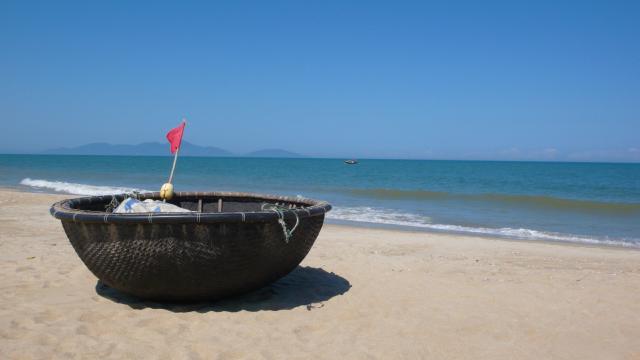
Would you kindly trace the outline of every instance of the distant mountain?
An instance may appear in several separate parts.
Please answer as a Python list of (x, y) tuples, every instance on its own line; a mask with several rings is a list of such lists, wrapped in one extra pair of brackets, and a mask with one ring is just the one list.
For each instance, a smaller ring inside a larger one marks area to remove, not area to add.
[[(75, 147), (51, 149), (43, 152), (43, 154), (70, 155), (110, 155), (123, 156), (127, 155), (134, 156), (164, 156), (169, 155), (169, 144), (153, 142), (148, 142), (135, 145), (117, 145), (106, 143), (92, 143)], [(201, 146), (183, 141), (180, 150), (180, 155), (184, 156), (207, 157), (228, 157), (237, 155), (220, 148), (208, 146)], [(249, 157), (266, 157), (291, 158), (304, 157), (299, 154), (280, 149), (265, 149), (243, 155)]]
[[(216, 157), (223, 157), (234, 156), (234, 154), (226, 150), (220, 148), (209, 146), (201, 146), (197, 145), (184, 141), (181, 146), (180, 150), (180, 154), (186, 156)], [(165, 144), (165, 152), (166, 154), (168, 145)]]
[[(93, 143), (70, 148), (60, 148), (48, 150), (43, 153), (47, 154), (72, 155), (123, 155), (146, 156), (161, 156), (169, 154), (169, 144), (151, 142), (134, 145), (117, 145), (106, 143)], [(207, 146), (201, 146), (183, 141), (180, 151), (180, 155), (187, 156), (215, 157), (224, 156), (234, 156), (231, 152), (219, 148)]]
[(252, 152), (244, 155), (250, 157), (256, 157), (277, 158), (296, 158), (303, 157), (303, 155), (288, 151), (281, 149), (266, 149)]

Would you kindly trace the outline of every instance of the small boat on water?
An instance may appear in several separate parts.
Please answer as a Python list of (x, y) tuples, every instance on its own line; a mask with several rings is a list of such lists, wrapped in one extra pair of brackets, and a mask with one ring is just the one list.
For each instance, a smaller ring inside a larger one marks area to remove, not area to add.
[(358, 161), (354, 159), (348, 159), (350, 160), (345, 160), (344, 163), (351, 165), (352, 165), (358, 164)]

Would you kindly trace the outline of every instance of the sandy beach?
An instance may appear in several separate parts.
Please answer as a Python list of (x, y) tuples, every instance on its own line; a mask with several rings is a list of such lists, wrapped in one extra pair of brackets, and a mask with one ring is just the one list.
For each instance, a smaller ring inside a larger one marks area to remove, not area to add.
[(326, 225), (311, 252), (296, 271), (271, 286), (243, 296), (211, 303), (176, 305), (143, 302), (118, 293), (98, 283), (75, 254), (58, 221), (48, 214), (49, 205), (64, 196), (0, 190), (0, 352), (5, 359), (59, 358), (264, 359), (332, 359), (343, 358), (368, 359), (640, 359), (640, 250), (512, 241), (419, 232), (397, 231)]

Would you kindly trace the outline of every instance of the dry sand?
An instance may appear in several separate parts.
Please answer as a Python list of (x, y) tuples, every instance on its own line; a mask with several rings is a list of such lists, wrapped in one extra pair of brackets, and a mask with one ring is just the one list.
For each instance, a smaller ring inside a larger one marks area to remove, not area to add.
[(325, 226), (314, 248), (298, 269), (274, 285), (245, 296), (213, 303), (180, 306), (136, 301), (101, 286), (76, 256), (59, 223), (48, 214), (49, 205), (62, 196), (0, 191), (0, 358), (119, 358), (214, 359), (350, 358), (517, 359), (640, 359), (640, 251), (635, 250), (510, 241), (449, 235), (331, 226)]

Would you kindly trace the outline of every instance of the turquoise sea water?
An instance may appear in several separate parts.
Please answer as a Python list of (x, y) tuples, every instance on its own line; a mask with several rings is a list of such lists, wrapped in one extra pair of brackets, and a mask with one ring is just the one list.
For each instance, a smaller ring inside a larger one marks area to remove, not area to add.
[[(640, 247), (640, 164), (509, 162), (384, 160), (363, 160), (357, 165), (346, 165), (339, 159), (183, 158), (179, 158), (175, 181), (176, 190), (227, 190), (261, 192), (317, 198), (329, 201), (335, 206), (328, 221), (376, 226), (396, 226), (437, 231), (483, 234), (519, 239), (546, 240), (600, 243)], [(0, 186), (27, 190), (87, 195), (128, 191), (132, 189), (157, 191), (162, 183), (166, 182), (172, 157), (0, 155)]]

